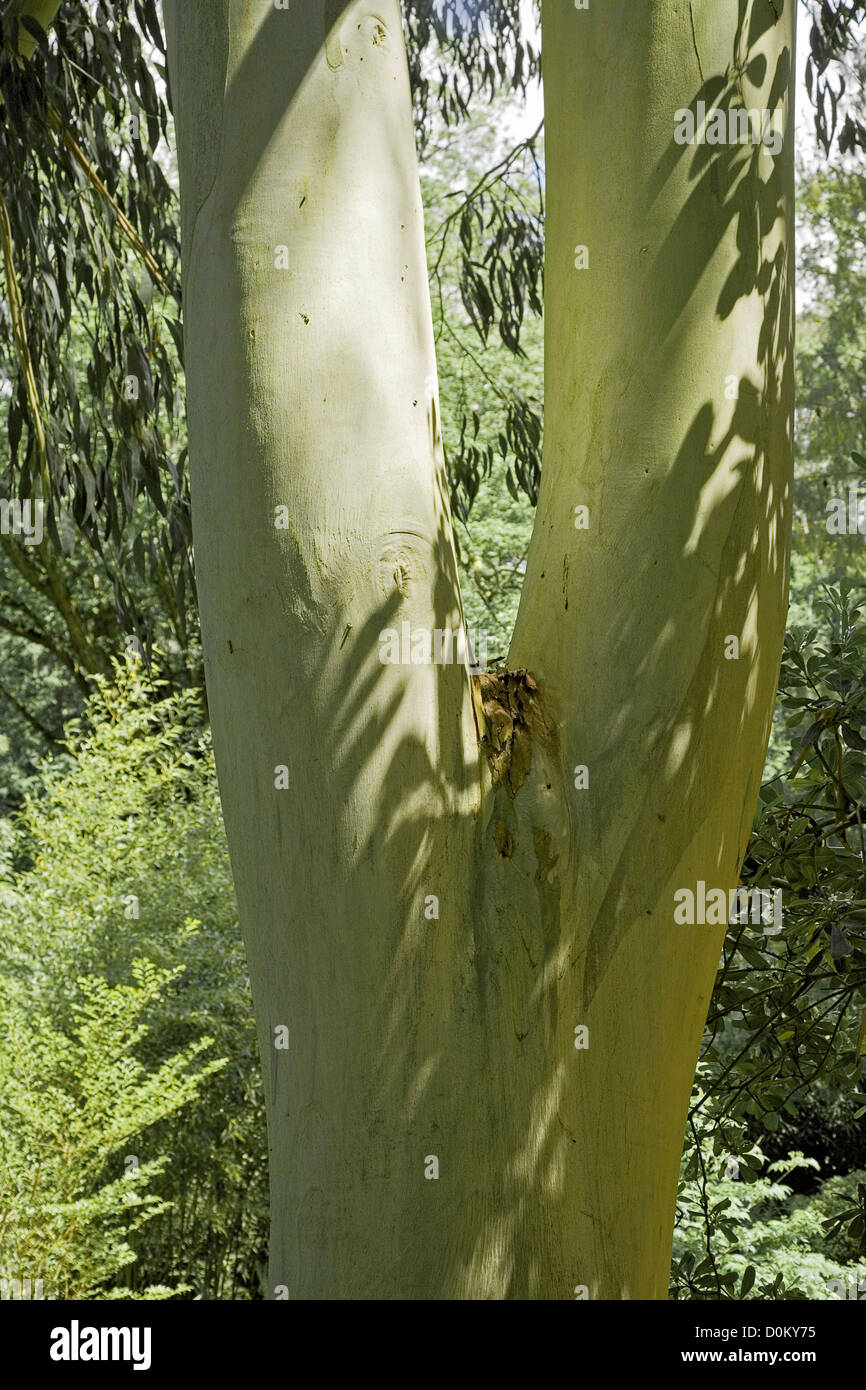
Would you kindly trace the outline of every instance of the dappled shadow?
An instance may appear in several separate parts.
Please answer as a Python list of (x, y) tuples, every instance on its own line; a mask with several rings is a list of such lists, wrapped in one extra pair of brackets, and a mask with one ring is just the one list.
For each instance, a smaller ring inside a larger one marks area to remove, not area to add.
[[(588, 940), (584, 1001), (588, 1003), (627, 925), (639, 915), (644, 902), (655, 902), (671, 870), (670, 845), (679, 852), (713, 812), (745, 723), (752, 718), (757, 691), (766, 691), (765, 669), (774, 688), (782, 643), (778, 622), (765, 622), (757, 609), (768, 577), (770, 594), (781, 591), (787, 571), (792, 480), (788, 475), (793, 368), (791, 327), (793, 286), (786, 244), (772, 244), (786, 217), (786, 145), (775, 155), (761, 145), (671, 145), (647, 191), (651, 203), (682, 159), (688, 161), (689, 196), (654, 260), (646, 313), (659, 328), (659, 353), (686, 304), (699, 290), (708, 257), (695, 257), (694, 225), (713, 229), (715, 249), (733, 225), (739, 255), (714, 305), (718, 321), (728, 320), (740, 300), (757, 293), (763, 302), (756, 353), (762, 380), (736, 375), (730, 382), (731, 408), (726, 421), (709, 400), (697, 412), (653, 502), (652, 513), (663, 528), (666, 591), (694, 594), (682, 613), (664, 610), (661, 630), (647, 620), (647, 611), (637, 606), (603, 638), (606, 663), (638, 682), (633, 698), (612, 706), (604, 740), (592, 750), (593, 763), (618, 769), (638, 765), (648, 790), (636, 818), (646, 828), (637, 846), (627, 825), (618, 827), (623, 850), (613, 867)], [(772, 8), (739, 0), (741, 17), (729, 71), (704, 82), (690, 107), (696, 112), (699, 101), (726, 114), (741, 102), (742, 74), (760, 82), (766, 63), (748, 56), (772, 21)], [(658, 549), (636, 545), (630, 556), (630, 588), (637, 595), (657, 589)], [(777, 111), (788, 89), (793, 58), (786, 48), (778, 57), (766, 109)], [(610, 787), (611, 796), (593, 798), (594, 833), (604, 836), (622, 805)], [(720, 842), (717, 863), (707, 865), (708, 883), (742, 857), (744, 841), (735, 849)], [(643, 689), (655, 698), (666, 689), (679, 689), (679, 703), (672, 709), (649, 709), (640, 702)], [(743, 805), (754, 807), (760, 766), (743, 783)], [(659, 797), (676, 811), (663, 820), (645, 811)], [(725, 640), (730, 634), (739, 638), (741, 659), (725, 661)], [(632, 535), (645, 535), (650, 518), (635, 513)], [(695, 674), (684, 689), (679, 675), (685, 664), (695, 665)], [(710, 663), (696, 658), (695, 636), (704, 650), (717, 654)], [(701, 742), (701, 782), (695, 780), (695, 750)], [(703, 720), (712, 728), (712, 744), (699, 736)], [(726, 724), (719, 723), (718, 704), (726, 706)], [(695, 500), (690, 510), (682, 509), (683, 494)], [(760, 712), (769, 732), (770, 708)], [(773, 639), (762, 646), (758, 635), (768, 632)], [(719, 558), (708, 571), (707, 555)]]
[[(784, 624), (791, 508), (792, 260), (782, 229), (791, 227), (791, 120), (781, 121), (794, 55), (784, 46), (771, 74), (756, 47), (793, 1), (739, 2), (739, 24), (726, 70), (704, 73), (686, 110), (725, 120), (745, 101), (743, 79), (765, 83), (760, 107), (776, 112), (783, 144), (669, 144), (651, 167), (641, 201), (610, 202), (609, 218), (640, 218), (645, 274), (623, 265), (621, 337), (586, 336), (577, 403), (547, 417), (542, 493), (510, 664), (531, 666), (562, 722), (562, 777), (568, 788), (576, 765), (589, 767), (589, 789), (572, 791), (558, 881), (562, 930), (550, 938), (537, 973), (539, 996), (560, 995), (560, 1011), (589, 1026), (592, 1042), (546, 1119), (526, 1116), (538, 1175), (562, 1164), (579, 1128), (594, 1156), (573, 1159), (583, 1173), (563, 1183), (563, 1203), (582, 1207), (601, 1280), (589, 1296), (629, 1297), (648, 1286), (637, 1253), (628, 1269), (617, 1265), (617, 1251), (647, 1252), (672, 1223), (677, 1166), (689, 1088), (724, 927), (674, 925), (673, 887), (736, 883), (760, 783), (759, 745), (767, 746)], [(528, 1247), (534, 1227), (520, 1216), (530, 1194), (523, 1175), (515, 1175), (509, 1191), (514, 1250)], [(593, 530), (576, 540), (568, 515), (572, 502), (588, 503)], [(739, 658), (726, 660), (726, 642), (736, 636)], [(648, 354), (643, 363), (634, 359), (630, 335)], [(573, 239), (586, 239), (578, 206)], [(548, 323), (552, 342), (566, 334)], [(514, 1279), (507, 1295), (522, 1296)]]
[[(327, 34), (307, 22), (321, 7), (294, 3), (290, 12), (238, 10), (236, 31), (208, 38), (206, 16), (183, 9), (186, 47), (216, 53), (209, 86), (222, 137), (184, 215), (193, 518), (215, 751), (264, 1064), (273, 1186), (271, 1282), (297, 1297), (422, 1296), (442, 1282), (442, 1242), (460, 1219), (460, 1147), (477, 1143), (477, 1126), (450, 1136), (442, 1113), (470, 1115), (478, 1089), (468, 1058), (466, 998), (474, 949), (470, 879), (481, 783), (467, 665), (401, 664), (382, 660), (382, 632), (392, 628), (454, 630), (462, 621), (433, 372), (432, 333), (409, 101), (404, 128), (387, 120), (389, 94), (360, 112), (369, 146), (362, 150), (342, 111), (375, 63), (391, 62), (387, 4), (375, 16), (331, 4)], [(197, 302), (216, 264), (230, 343), (195, 337)], [(418, 1184), (449, 1208), (417, 1232)], [(289, 269), (283, 279), (267, 275), (275, 241), (286, 242)], [(184, 191), (198, 176), (199, 130), (181, 174)], [(425, 1179), (425, 1159), (432, 1154), (449, 1170), (447, 1183)], [(392, 223), (399, 208), (412, 235), (402, 243)], [(274, 1049), (274, 1029), (289, 1029), (288, 1049)], [(271, 520), (282, 505), (289, 523), (277, 530)], [(278, 768), (287, 767), (288, 788), (274, 786)], [(413, 1232), (430, 1253), (412, 1250)]]
[[(226, 359), (251, 409), (240, 431), (219, 399), (191, 423), (194, 525), (216, 755), (266, 1072), (274, 1188), (271, 1282), (301, 1297), (531, 1297), (577, 1284), (559, 1228), (574, 1201), (614, 1247), (619, 1223), (640, 1223), (641, 1184), (624, 1181), (640, 1163), (652, 1176), (655, 1141), (599, 1110), (579, 1118), (584, 1135), (604, 1124), (601, 1165), (623, 1173), (621, 1210), (611, 1214), (591, 1189), (608, 1175), (574, 1177), (577, 1140), (569, 1118), (584, 1102), (562, 1042), (591, 1006), (645, 904), (657, 904), (681, 851), (712, 816), (720, 786), (743, 779), (743, 837), (759, 772), (736, 751), (743, 724), (770, 719), (761, 702), (777, 653), (759, 644), (765, 598), (787, 568), (790, 263), (775, 231), (785, 214), (787, 154), (751, 146), (667, 145), (644, 191), (647, 209), (664, 208), (685, 168), (686, 195), (665, 230), (630, 313), (673, 376), (635, 428), (633, 406), (647, 391), (638, 371), (623, 373), (621, 415), (590, 420), (582, 455), (611, 461), (593, 513), (646, 542), (569, 569), (561, 551), (562, 518), (545, 516), (545, 478), (526, 586), (552, 589), (549, 619), (516, 636), (511, 663), (537, 671), (550, 732), (535, 744), (531, 776), (515, 795), (483, 787), (466, 667), (387, 664), (380, 659), (380, 633), (404, 623), (453, 627), (460, 605), (434, 392), (403, 400), (393, 381), (429, 336), (422, 294), (409, 301), (398, 340), (329, 249), (352, 211), (369, 242), (367, 275), (387, 299), (418, 264), (396, 265), (358, 183), (341, 206), (319, 192), (341, 157), (340, 105), (321, 109), (322, 150), (283, 149), (290, 176), (277, 159), (279, 132), (327, 67), (353, 73), (388, 49), (387, 27), (373, 15), (363, 49), (340, 30), (351, 7), (330, 3), (327, 35), (302, 22), (318, 8), (299, 0), (289, 35), (284, 12), (246, 9), (245, 53), (236, 61), (227, 35), (223, 145), (184, 220), (185, 258), (198, 237), (225, 268), (225, 317), (248, 344), (240, 362)], [(707, 264), (735, 227), (738, 257), (706, 313), (724, 324), (750, 296), (760, 296), (758, 380), (732, 363), (736, 398), (723, 416), (713, 387), (689, 419), (676, 419), (681, 320), (707, 297)], [(246, 297), (271, 242), (275, 199), (310, 269), (320, 242), (319, 283), (278, 290), (288, 326), (271, 342)], [(611, 1106), (624, 1078), (651, 1096), (659, 1064), (634, 1021), (618, 1020), (619, 1042), (600, 1034), (587, 1064), (609, 1070)], [(705, 76), (693, 98), (729, 110), (775, 7), (743, 1), (729, 69)], [(618, 464), (637, 458), (656, 427), (678, 436), (666, 467), (612, 501)], [(646, 1027), (678, 1027), (657, 1013), (652, 991), (677, 967), (670, 945), (657, 955), (645, 935), (634, 948), (646, 958)], [(407, 168), (406, 130), (382, 121), (369, 171)], [(187, 344), (190, 391), (205, 401), (219, 343)], [(591, 792), (561, 795), (576, 762), (592, 765)], [(627, 822), (621, 789), (628, 774), (647, 788)], [(610, 611), (610, 585), (621, 595), (620, 621), (603, 630), (590, 615)], [(792, 55), (781, 55), (768, 102), (785, 94)], [(581, 717), (559, 731), (557, 702), (566, 691)], [(370, 422), (381, 413), (392, 424), (389, 458)], [(428, 452), (422, 461), (413, 411), (427, 411)], [(268, 530), (268, 518), (285, 503), (293, 522), (285, 531)], [(743, 659), (723, 662), (724, 639), (739, 633)], [(290, 767), (290, 789), (271, 794), (273, 768)], [(316, 315), (343, 304), (323, 343)], [(285, 1057), (270, 1044), (279, 1024), (292, 1032)], [(738, 845), (720, 843), (716, 868), (734, 863)], [(318, 455), (310, 435), (326, 430), (333, 456)], [(232, 164), (231, 143), (242, 132), (244, 161)], [(442, 1165), (438, 1182), (424, 1178), (430, 1157)], [(268, 80), (279, 59), (286, 83)], [(630, 1289), (647, 1287), (636, 1267)]]

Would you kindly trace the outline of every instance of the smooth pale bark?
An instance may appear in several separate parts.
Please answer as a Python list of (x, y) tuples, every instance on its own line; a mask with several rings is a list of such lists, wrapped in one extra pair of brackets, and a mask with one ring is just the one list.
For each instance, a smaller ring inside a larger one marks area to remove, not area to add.
[[(675, 888), (735, 884), (751, 820), (768, 730), (784, 621), (791, 458), (791, 141), (777, 160), (727, 149), (674, 146), (674, 114), (729, 71), (737, 42), (770, 65), (748, 106), (788, 100), (794, 9), (755, 4), (752, 36), (739, 38), (737, 0), (596, 5), (587, 13), (555, 0), (544, 12), (548, 213), (545, 479), (508, 676), (473, 684), (464, 665), (383, 665), (380, 631), (455, 627), (460, 603), (442, 465), (419, 189), (398, 5), (294, 0), (289, 11), (231, 0), (166, 6), (181, 175), (186, 362), (196, 557), (217, 764), (264, 1061), (272, 1171), (271, 1291), (294, 1298), (538, 1298), (665, 1297), (677, 1166), (689, 1089), (723, 928), (673, 926)], [(590, 505), (590, 530), (574, 530), (573, 507)], [(574, 270), (575, 244), (589, 245), (590, 270)], [(740, 636), (740, 661), (724, 660), (726, 635)], [(589, 791), (574, 788), (574, 765), (589, 765)], [(574, 1047), (577, 1026), (589, 1025), (589, 1049)], [(741, 384), (737, 402), (724, 398), (730, 374)], [(278, 766), (289, 768), (289, 789), (274, 786)]]
[[(510, 662), (535, 671), (561, 732), (563, 781), (577, 764), (589, 766), (590, 790), (572, 793), (561, 872), (568, 925), (557, 957), (564, 981), (580, 978), (579, 1017), (590, 1026), (591, 1051), (558, 1113), (568, 1128), (581, 1134), (583, 1177), (577, 1200), (587, 1216), (577, 1242), (603, 1292), (662, 1297), (684, 1113), (725, 928), (675, 924), (672, 895), (701, 881), (726, 891), (735, 886), (750, 832), (772, 713), (786, 613), (792, 470), (793, 350), (793, 107), (794, 0), (604, 3), (579, 14), (551, 0), (543, 8), (547, 173), (544, 468), (541, 493)], [(675, 112), (698, 103), (775, 110), (786, 139), (777, 158), (759, 145), (674, 144)], [(588, 530), (575, 530), (574, 507), (589, 507)], [(588, 247), (589, 269), (574, 269), (577, 245)], [(725, 659), (728, 636), (739, 638), (739, 660)]]

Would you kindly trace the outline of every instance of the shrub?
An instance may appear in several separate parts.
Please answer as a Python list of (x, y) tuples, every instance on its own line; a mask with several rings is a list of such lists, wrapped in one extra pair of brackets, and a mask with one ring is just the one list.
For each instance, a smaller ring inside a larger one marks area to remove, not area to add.
[[(126, 979), (136, 959), (166, 973), (164, 987), (148, 999), (137, 1054), (151, 1071), (208, 1035), (226, 1065), (208, 1074), (182, 1114), (172, 1110), (129, 1138), (129, 1149), (144, 1166), (159, 1158), (150, 1186), (163, 1205), (129, 1240), (138, 1257), (126, 1274), (130, 1291), (140, 1293), (147, 1285), (188, 1285), (195, 1298), (261, 1297), (267, 1229), (267, 1146), (254, 1021), (209, 739), (195, 692), (170, 695), (148, 679), (140, 662), (131, 657), (117, 669), (115, 685), (101, 681), (83, 720), (67, 729), (68, 753), (44, 764), (40, 791), (30, 796), (13, 828), (0, 885), (5, 970), (17, 983), (32, 1015), (50, 1017), (58, 1032), (69, 1035), (76, 1022), (69, 981), (79, 973), (100, 978), (110, 990)], [(122, 1178), (119, 1158), (111, 1176)]]
[[(0, 1268), (3, 1295), (18, 1291), (15, 1280), (51, 1299), (111, 1298), (113, 1279), (136, 1258), (128, 1239), (167, 1208), (151, 1186), (166, 1164), (165, 1156), (125, 1167), (124, 1176), (111, 1176), (112, 1160), (153, 1125), (176, 1115), (199, 1097), (204, 1083), (224, 1064), (216, 1058), (203, 1064), (199, 1059), (213, 1041), (205, 1036), (149, 1068), (136, 1053), (147, 1030), (141, 1019), (157, 1002), (173, 975), (140, 960), (131, 966), (132, 983), (109, 985), (99, 977), (82, 977), (68, 983), (71, 1030), (59, 1029), (47, 1010), (36, 1010), (15, 981), (0, 978), (0, 1090), (3, 1100), (0, 1129)], [(150, 1286), (142, 1296), (167, 1296), (182, 1290)]]

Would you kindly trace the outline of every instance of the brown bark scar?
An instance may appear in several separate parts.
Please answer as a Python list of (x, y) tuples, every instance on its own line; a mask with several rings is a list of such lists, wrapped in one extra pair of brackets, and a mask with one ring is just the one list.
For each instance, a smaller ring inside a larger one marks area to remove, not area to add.
[(505, 670), (473, 676), (473, 702), (477, 712), (481, 746), (491, 769), (494, 786), (502, 785), (512, 799), (525, 781), (530, 769), (533, 737), (544, 737), (549, 733), (538, 703), (538, 687), (531, 673), (523, 669), (512, 671)]

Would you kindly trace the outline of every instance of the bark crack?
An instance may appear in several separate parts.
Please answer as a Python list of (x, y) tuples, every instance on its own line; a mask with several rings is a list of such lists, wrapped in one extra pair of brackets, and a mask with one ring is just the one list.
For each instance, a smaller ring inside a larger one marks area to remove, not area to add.
[(697, 60), (700, 78), (703, 84), (705, 80), (697, 42), (694, 17), (693, 5), (690, 0), (689, 10), (691, 33), (695, 52)]

